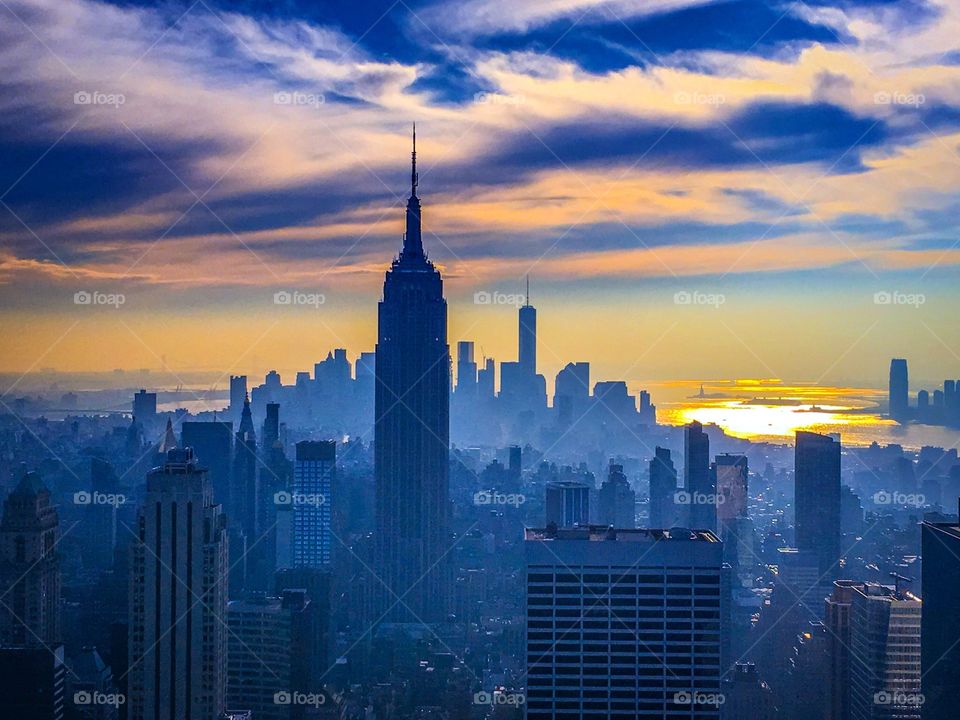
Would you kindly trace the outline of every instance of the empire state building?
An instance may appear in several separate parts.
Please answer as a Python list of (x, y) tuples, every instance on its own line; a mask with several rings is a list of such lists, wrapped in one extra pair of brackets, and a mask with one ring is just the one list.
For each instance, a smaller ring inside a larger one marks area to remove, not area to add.
[(406, 208), (406, 227), (402, 251), (386, 273), (382, 300), (379, 304), (375, 407), (376, 543), (378, 586), (374, 592), (376, 616), (392, 622), (439, 622), (447, 615), (449, 587), (445, 558), (449, 545), (449, 489), (448, 485), (450, 364), (447, 337), (447, 310), (440, 273), (424, 253), (421, 235), (421, 204), (417, 194), (416, 135), (414, 126), (410, 196)]

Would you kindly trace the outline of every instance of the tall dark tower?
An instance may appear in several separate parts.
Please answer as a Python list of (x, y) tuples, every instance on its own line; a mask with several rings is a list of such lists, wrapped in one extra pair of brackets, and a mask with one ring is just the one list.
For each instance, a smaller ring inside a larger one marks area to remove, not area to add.
[(692, 528), (703, 530), (715, 530), (717, 514), (716, 509), (716, 486), (709, 469), (709, 437), (703, 430), (701, 423), (693, 421), (684, 427), (684, 484), (686, 493), (685, 497), (689, 503), (689, 523)]
[(907, 360), (895, 358), (891, 360), (889, 376), (889, 415), (895, 420), (902, 421), (906, 419), (909, 413), (909, 388)]
[(449, 415), (449, 349), (447, 341), (447, 310), (440, 273), (426, 257), (421, 241), (421, 207), (417, 192), (415, 127), (410, 196), (406, 210), (406, 229), (402, 251), (387, 272), (378, 315), (379, 327), (376, 351), (375, 440), (377, 576), (375, 618), (391, 610), (385, 620), (436, 622), (446, 617), (449, 586), (443, 558), (448, 546), (449, 487), (448, 482)]
[(841, 556), (840, 506), (841, 502), (841, 445), (839, 439), (810, 432), (798, 431), (796, 435), (795, 454), (795, 543), (798, 550), (816, 553), (819, 559), (819, 571), (827, 582), (832, 582)]
[(519, 310), (519, 364), (524, 374), (530, 377), (536, 375), (537, 351), (537, 310), (529, 303), (529, 277), (527, 277), (527, 290), (525, 298), (525, 303)]

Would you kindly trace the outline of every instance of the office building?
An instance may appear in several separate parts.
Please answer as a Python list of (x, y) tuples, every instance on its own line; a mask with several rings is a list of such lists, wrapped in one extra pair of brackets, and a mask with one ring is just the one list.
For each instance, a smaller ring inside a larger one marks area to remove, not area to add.
[(205, 471), (198, 464), (190, 448), (169, 450), (164, 465), (148, 473), (145, 499), (140, 509), (137, 524), (138, 542), (133, 544), (130, 571), (128, 708), (130, 720), (155, 720), (159, 718), (215, 718), (223, 711), (226, 678), (227, 632), (223, 624), (227, 603), (227, 544), (225, 520), (214, 500)]
[(716, 530), (716, 488), (712, 481), (709, 465), (709, 439), (700, 422), (694, 421), (684, 427), (684, 488), (689, 506), (689, 526), (696, 529)]
[(717, 515), (720, 526), (738, 517), (745, 517), (747, 513), (748, 489), (748, 462), (746, 456), (737, 454), (722, 454), (717, 456), (711, 467), (718, 499), (717, 508)]
[(795, 531), (796, 545), (799, 550), (815, 552), (818, 556), (820, 573), (830, 582), (835, 574), (841, 555), (840, 539), (841, 531), (841, 513), (840, 440), (832, 437), (799, 430), (796, 434), (795, 453)]
[(527, 594), (526, 598), (527, 720), (553, 720), (557, 718), (715, 718), (720, 718), (720, 649), (721, 543), (710, 531), (618, 530), (597, 526), (572, 529), (526, 529), (525, 538)]
[[(375, 618), (392, 606), (391, 619), (428, 622), (446, 618), (452, 578), (444, 558), (449, 544), (449, 481), (448, 477), (450, 365), (447, 338), (447, 310), (441, 275), (424, 253), (421, 234), (421, 205), (417, 193), (415, 134), (410, 196), (407, 202), (403, 249), (386, 274), (379, 310), (376, 355), (376, 396), (374, 457), (376, 485), (376, 569), (386, 589), (377, 582)], [(409, 612), (394, 603), (394, 596), (402, 596)]]
[(890, 364), (889, 381), (889, 409), (890, 417), (898, 421), (905, 421), (909, 415), (909, 387), (907, 359), (892, 359)]
[(832, 592), (825, 600), (824, 624), (828, 632), (827, 666), (827, 720), (849, 720), (850, 656), (850, 613), (852, 605), (854, 589), (859, 583), (849, 580), (836, 580), (833, 584)]
[(630, 529), (636, 527), (635, 507), (636, 503), (636, 496), (629, 483), (623, 471), (623, 466), (610, 462), (607, 479), (602, 483), (599, 493), (599, 504), (597, 518), (599, 523), (621, 529)]
[(228, 605), (226, 619), (229, 628), (227, 682), (227, 706), (233, 708), (243, 708), (251, 711), (255, 720), (290, 720), (293, 712), (304, 713), (307, 709), (276, 702), (275, 698), (296, 693), (310, 693), (320, 689), (309, 684), (310, 665), (313, 648), (304, 645), (310, 640), (313, 609), (305, 590), (285, 590), (279, 598), (256, 594), (243, 600), (231, 601)]
[(546, 526), (555, 525), (559, 528), (565, 528), (588, 525), (590, 521), (590, 487), (583, 482), (571, 481), (558, 481), (547, 483), (545, 490), (545, 522)]
[(61, 640), (60, 614), (61, 584), (60, 556), (57, 548), (60, 534), (59, 519), (48, 490), (37, 473), (24, 471), (19, 482), (4, 502), (3, 515), (0, 525), (0, 587), (3, 593), (0, 608), (0, 645), (26, 647), (52, 646)]
[(854, 587), (850, 613), (850, 720), (876, 720), (894, 718), (901, 720), (920, 720), (923, 702), (921, 692), (921, 600), (910, 593), (874, 583), (864, 583)]
[(210, 483), (213, 489), (216, 502), (223, 507), (231, 507), (230, 495), (231, 487), (234, 433), (232, 422), (215, 421), (211, 422), (201, 422), (185, 421), (181, 427), (181, 446), (192, 448), (198, 463), (207, 469)]
[(677, 516), (677, 472), (671, 457), (670, 449), (655, 447), (655, 457), (649, 462), (649, 485), (650, 492), (649, 527), (662, 529), (669, 528), (681, 524)]
[(960, 694), (960, 625), (957, 621), (960, 616), (960, 526), (954, 522), (942, 523), (924, 522), (921, 527), (922, 559), (922, 597), (923, 601), (921, 665), (922, 672), (923, 714), (925, 720), (955, 715)]
[(332, 515), (332, 489), (335, 475), (336, 445), (335, 441), (303, 441), (296, 444), (293, 492), (289, 498), (293, 511), (292, 567), (328, 568), (331, 562), (333, 541), (331, 521)]

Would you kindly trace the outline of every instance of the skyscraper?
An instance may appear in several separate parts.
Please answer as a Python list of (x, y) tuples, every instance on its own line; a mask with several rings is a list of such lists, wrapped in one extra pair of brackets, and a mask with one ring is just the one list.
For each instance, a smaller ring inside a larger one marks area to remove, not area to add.
[(290, 498), (293, 514), (292, 567), (330, 568), (332, 549), (331, 516), (332, 500), (331, 494), (335, 469), (336, 443), (332, 441), (304, 441), (297, 443), (293, 490)]
[(148, 473), (146, 497), (138, 515), (137, 541), (132, 547), (130, 594), (129, 675), (129, 710), (131, 720), (154, 720), (158, 718), (215, 718), (223, 711), (226, 676), (227, 632), (223, 625), (227, 601), (227, 542), (224, 517), (214, 501), (205, 470), (198, 466), (191, 449), (172, 449), (167, 453), (164, 465)]
[(650, 461), (649, 468), (650, 494), (649, 527), (660, 529), (669, 528), (677, 524), (676, 511), (677, 506), (675, 500), (677, 492), (677, 472), (671, 457), (670, 449), (655, 447), (655, 457)]
[(909, 387), (907, 359), (891, 359), (889, 378), (889, 409), (890, 417), (899, 421), (905, 420), (909, 413)]
[(247, 397), (247, 375), (230, 375), (230, 385), (229, 406), (228, 411), (231, 418), (235, 420), (239, 420), (244, 403)]
[(693, 421), (684, 427), (684, 487), (689, 504), (689, 523), (691, 528), (712, 530), (716, 529), (716, 488), (712, 480), (709, 465), (709, 438), (698, 421)]
[(529, 276), (527, 282), (527, 291), (524, 305), (520, 307), (518, 314), (519, 358), (519, 363), (524, 373), (532, 377), (536, 375), (537, 359), (537, 310), (529, 303)]
[(132, 406), (132, 411), (133, 415), (144, 427), (149, 429), (153, 427), (156, 421), (157, 413), (157, 397), (156, 393), (149, 393), (144, 389), (140, 389), (134, 396)]
[(590, 512), (590, 488), (587, 484), (569, 479), (568, 481), (556, 481), (547, 483), (545, 490), (545, 521), (548, 526), (552, 524), (560, 528), (567, 527), (585, 526), (589, 524)]
[(457, 378), (456, 393), (464, 399), (470, 401), (475, 400), (477, 389), (477, 364), (475, 360), (475, 344), (471, 341), (458, 341)]
[(840, 441), (832, 437), (799, 430), (796, 434), (795, 453), (795, 512), (796, 546), (799, 550), (813, 552), (819, 557), (819, 569), (826, 582), (833, 581), (829, 574), (835, 570), (841, 554), (840, 542), (841, 532), (840, 528), (841, 514)]
[(230, 516), (231, 524), (236, 524), (244, 533), (248, 542), (253, 543), (257, 538), (257, 502), (259, 497), (257, 465), (257, 445), (249, 399), (245, 398), (239, 427), (235, 440), (233, 466), (233, 481), (230, 493), (232, 504)]
[[(901, 593), (892, 588), (872, 583), (865, 583), (853, 589), (850, 622), (850, 720), (877, 720), (893, 718), (900, 720), (920, 720), (923, 703), (920, 693), (921, 675), (921, 600), (909, 593)], [(955, 703), (948, 716), (928, 715), (933, 718), (955, 716)]]
[(602, 483), (599, 494), (598, 522), (607, 525), (620, 529), (636, 528), (635, 509), (636, 496), (624, 474), (622, 465), (611, 462), (609, 466), (607, 479)]
[(712, 533), (686, 531), (677, 535), (659, 530), (614, 530), (597, 526), (572, 529), (525, 530), (526, 580), (526, 615), (527, 719), (552, 720), (559, 718), (718, 718), (720, 713), (720, 604), (721, 544)]
[(921, 664), (922, 668), (922, 690), (924, 698), (924, 718), (950, 717), (956, 714), (957, 700), (960, 695), (960, 627), (957, 622), (960, 612), (960, 526), (956, 523), (940, 523), (924, 522), (921, 527), (923, 572), (922, 577), (922, 596), (923, 600)]
[(60, 615), (61, 582), (60, 557), (57, 548), (59, 537), (59, 520), (49, 492), (37, 473), (24, 471), (18, 484), (5, 500), (0, 535), (0, 645), (26, 647), (52, 646), (61, 640)]
[(234, 441), (233, 424), (229, 422), (216, 421), (210, 422), (188, 422), (183, 423), (181, 427), (181, 446), (192, 448), (197, 459), (208, 471), (209, 480), (214, 492), (215, 501), (223, 507), (231, 507), (231, 500), (230, 496), (233, 446)]
[(850, 617), (854, 588), (859, 583), (849, 580), (838, 580), (834, 582), (831, 595), (826, 598), (824, 624), (829, 633), (827, 659), (828, 664), (827, 685), (828, 707), (826, 720), (849, 720), (850, 650)]
[(735, 518), (746, 516), (747, 512), (748, 486), (748, 461), (746, 456), (742, 455), (725, 453), (717, 456), (711, 470), (715, 476), (714, 481), (718, 498), (724, 498), (718, 501), (717, 510), (718, 521), (722, 524)]
[[(406, 228), (402, 251), (387, 272), (379, 312), (376, 354), (375, 444), (377, 572), (389, 590), (379, 590), (378, 616), (393, 606), (392, 618), (438, 620), (446, 616), (450, 586), (443, 558), (448, 546), (449, 489), (448, 484), (449, 430), (449, 347), (447, 343), (447, 310), (440, 273), (424, 254), (421, 235), (421, 207), (417, 192), (415, 131), (410, 194), (406, 210)], [(394, 595), (403, 597), (413, 616), (395, 604)]]

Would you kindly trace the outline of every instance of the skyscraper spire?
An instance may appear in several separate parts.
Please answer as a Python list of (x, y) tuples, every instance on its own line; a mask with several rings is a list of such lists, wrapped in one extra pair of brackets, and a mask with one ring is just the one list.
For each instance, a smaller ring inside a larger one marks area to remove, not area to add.
[(530, 291), (529, 290), (529, 272), (526, 276), (526, 286), (525, 305), (528, 306), (530, 305), (529, 300)]
[(412, 162), (411, 185), (411, 197), (417, 197), (418, 177), (416, 166), (416, 127), (414, 121), (413, 125), (412, 142)]
[(406, 210), (406, 228), (401, 259), (413, 260), (422, 259), (424, 255), (421, 236), (421, 210), (420, 201), (417, 195), (418, 181), (418, 175), (416, 169), (416, 131), (414, 122), (413, 133), (413, 143), (411, 177), (411, 195), (408, 200)]

